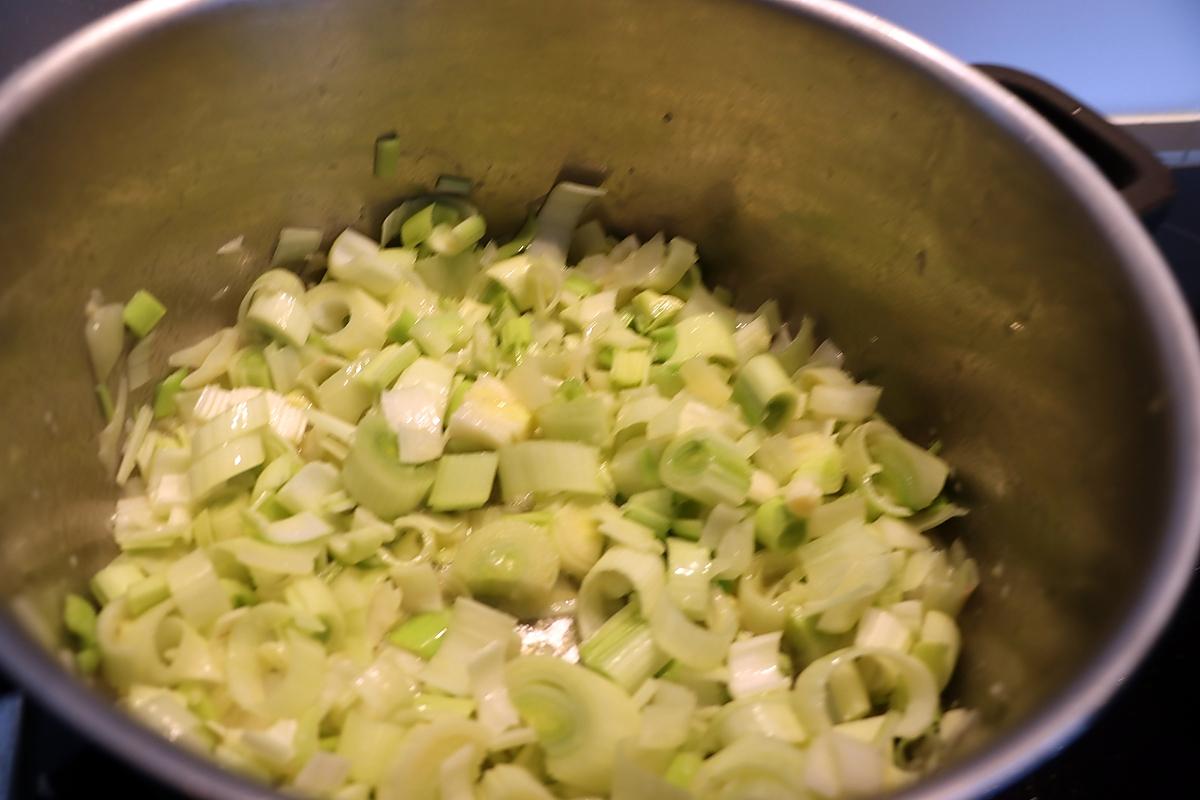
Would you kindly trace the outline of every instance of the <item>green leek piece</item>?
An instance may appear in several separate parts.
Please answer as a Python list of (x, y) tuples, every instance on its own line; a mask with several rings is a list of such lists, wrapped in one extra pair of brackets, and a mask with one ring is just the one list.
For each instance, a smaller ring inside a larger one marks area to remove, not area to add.
[(829, 676), (829, 690), (837, 722), (847, 722), (864, 718), (871, 713), (871, 703), (866, 687), (856, 666), (852, 661), (833, 669)]
[(131, 585), (125, 594), (126, 606), (131, 616), (139, 616), (150, 608), (167, 599), (170, 595), (170, 590), (166, 580), (162, 575), (151, 575)]
[(164, 418), (176, 413), (177, 407), (176, 397), (182, 390), (182, 383), (188, 374), (187, 368), (180, 368), (174, 372), (157, 385), (153, 402), (154, 416), (158, 419)]
[(276, 247), (271, 260), (272, 267), (298, 263), (315, 253), (320, 246), (322, 237), (322, 230), (314, 228), (284, 227), (280, 232)]
[(85, 644), (95, 642), (97, 617), (96, 610), (90, 602), (77, 594), (70, 594), (65, 598), (63, 615), (64, 627), (80, 641)]
[(570, 378), (563, 381), (555, 392), (560, 399), (568, 401), (577, 399), (587, 394), (587, 390), (583, 382), (576, 378)]
[(678, 371), (686, 389), (695, 397), (713, 408), (722, 409), (726, 407), (734, 392), (729, 385), (729, 375), (726, 370), (703, 359), (696, 358), (678, 365)]
[(82, 675), (92, 675), (98, 670), (100, 663), (100, 653), (95, 648), (89, 647), (78, 652), (75, 657), (75, 664)]
[(636, 602), (631, 602), (612, 616), (595, 632), (579, 646), (580, 661), (589, 668), (606, 676), (627, 691), (632, 692), (667, 665), (671, 659), (655, 645), (649, 626), (640, 613)]
[(498, 464), (498, 456), (493, 451), (480, 453), (446, 454), (438, 462), (435, 478), (427, 504), (435, 511), (455, 511), (482, 508), (491, 496)]
[(409, 309), (404, 309), (396, 320), (387, 330), (387, 338), (390, 342), (401, 344), (409, 342), (411, 338), (411, 330), (417, 319), (416, 315)]
[(537, 612), (546, 600), (558, 577), (560, 565), (558, 554), (547, 531), (533, 524), (503, 518), (474, 530), (459, 547), (451, 572), (468, 588), (473, 596), (489, 604), (505, 608), (519, 615)]
[(459, 315), (452, 312), (441, 312), (417, 320), (411, 326), (408, 333), (409, 337), (418, 344), (427, 355), (438, 359), (453, 350), (461, 349), (470, 339), (470, 332)]
[(785, 625), (784, 634), (799, 665), (805, 666), (830, 653), (850, 645), (853, 640), (853, 633), (827, 633), (819, 630), (817, 623), (820, 615), (805, 615), (802, 609), (795, 609), (789, 615)]
[(388, 640), (393, 644), (415, 654), (425, 660), (429, 660), (436, 654), (449, 627), (450, 615), (449, 611), (435, 611), (416, 615), (402, 623), (388, 634)]
[(513, 503), (529, 498), (544, 498), (560, 495), (599, 497), (607, 493), (600, 479), (599, 466), (599, 454), (596, 448), (575, 442), (555, 441), (527, 441), (506, 445), (499, 449), (499, 474), (502, 493), (505, 503)]
[(640, 386), (646, 383), (651, 365), (651, 356), (649, 351), (620, 349), (614, 351), (611, 365), (610, 378), (615, 388), (628, 388)]
[(732, 441), (714, 431), (700, 429), (676, 438), (664, 451), (658, 468), (664, 484), (678, 493), (709, 505), (724, 503), (735, 507), (745, 501), (750, 485), (752, 468)]
[(649, 290), (645, 290), (634, 297), (632, 302), (635, 314), (634, 325), (640, 333), (646, 334), (671, 323), (682, 309), (684, 305), (683, 301), (671, 295), (665, 295)]
[(504, 322), (500, 329), (500, 348), (512, 358), (522, 353), (532, 343), (532, 328), (531, 319), (527, 314), (518, 317), (514, 317)]
[(685, 518), (679, 518), (672, 521), (671, 528), (671, 533), (681, 538), (693, 541), (699, 541), (704, 525), (704, 520)]
[(653, 343), (652, 351), (652, 358), (655, 363), (661, 363), (671, 361), (678, 347), (678, 329), (672, 325), (651, 331), (649, 335)]
[(486, 232), (486, 225), (483, 216), (476, 214), (466, 218), (454, 225), (446, 223), (435, 226), (428, 236), (426, 244), (433, 252), (444, 255), (457, 255), (476, 244)]
[(457, 195), (465, 198), (470, 194), (473, 186), (473, 182), (470, 178), (461, 176), (446, 174), (441, 174), (435, 182), (434, 191), (437, 194)]
[(248, 386), (267, 388), (272, 388), (270, 372), (262, 350), (256, 347), (246, 347), (236, 353), (230, 363), (228, 370), (231, 385), (235, 387)]
[(420, 356), (420, 351), (415, 343), (407, 342), (401, 345), (393, 344), (387, 345), (374, 357), (353, 377), (357, 382), (373, 390), (380, 391), (391, 386), (405, 369), (412, 365)]
[(578, 272), (570, 270), (564, 280), (563, 286), (564, 290), (568, 291), (580, 297), (586, 297), (597, 293), (600, 287), (593, 281)]
[(423, 243), (433, 231), (434, 223), (433, 217), (436, 203), (431, 203), (410, 216), (401, 226), (401, 237), (404, 248), (414, 248)]
[(116, 599), (125, 595), (130, 586), (145, 577), (145, 572), (134, 563), (117, 561), (110, 564), (101, 570), (91, 579), (90, 586), (92, 593), (103, 607)]
[(674, 512), (674, 503), (672, 491), (665, 489), (652, 489), (632, 495), (621, 509), (625, 517), (651, 528), (659, 536), (665, 536), (670, 529)]
[(685, 383), (676, 366), (663, 364), (655, 364), (650, 369), (648, 378), (650, 383), (656, 387), (660, 394), (669, 398), (673, 397), (683, 390)]
[(531, 215), (526, 220), (522, 227), (510, 241), (499, 247), (496, 253), (496, 261), (502, 261), (524, 252), (532, 241), (536, 231), (536, 217)]
[(454, 387), (450, 394), (447, 405), (446, 418), (449, 419), (462, 406), (475, 382), (470, 379), (461, 379)]
[(806, 534), (806, 521), (796, 517), (789, 511), (784, 500), (779, 497), (773, 497), (759, 507), (755, 513), (754, 522), (756, 540), (769, 550), (792, 550), (803, 541)]
[(378, 178), (390, 178), (396, 176), (399, 166), (400, 140), (394, 133), (380, 136), (375, 143), (373, 174)]
[(427, 496), (435, 478), (434, 464), (409, 465), (400, 463), (396, 436), (383, 418), (369, 413), (358, 425), (342, 471), (342, 481), (347, 492), (364, 507), (385, 520), (390, 520), (417, 509)]
[(681, 319), (674, 327), (676, 332), (676, 346), (670, 358), (671, 363), (682, 363), (696, 357), (704, 358), (725, 366), (733, 366), (737, 360), (737, 352), (732, 333), (727, 323), (719, 314), (709, 313)]
[(687, 789), (692, 783), (704, 760), (701, 754), (694, 751), (686, 750), (675, 754), (670, 762), (664, 775), (665, 780), (672, 785)]
[(114, 413), (113, 399), (109, 390), (105, 384), (98, 384), (95, 388), (95, 390), (104, 421), (107, 423), (111, 420)]
[(762, 354), (753, 357), (743, 366), (734, 384), (733, 396), (742, 408), (748, 423), (752, 425), (761, 425), (770, 431), (777, 431), (794, 417), (800, 395), (774, 355)]
[(610, 461), (609, 470), (618, 493), (627, 497), (663, 486), (659, 467), (666, 443), (662, 441), (649, 441), (639, 437), (630, 440), (620, 447)]
[(418, 260), (415, 266), (415, 272), (430, 289), (448, 298), (459, 300), (464, 299), (474, 286), (481, 269), (479, 258), (474, 251), (469, 250), (455, 255), (448, 254), (436, 255)]
[(781, 365), (789, 375), (794, 375), (810, 358), (814, 349), (814, 323), (811, 317), (804, 317), (798, 331), (791, 341), (776, 353)]
[(961, 635), (952, 617), (938, 610), (930, 610), (925, 614), (918, 641), (913, 647), (912, 652), (913, 656), (925, 663), (936, 680), (940, 692), (945, 688), (954, 670), (961, 646)]
[(226, 578), (222, 578), (219, 582), (234, 608), (247, 607), (257, 603), (258, 599), (254, 591), (247, 585), (238, 581)]
[[(535, 414), (535, 420), (541, 437), (546, 439), (572, 441), (598, 446), (605, 444), (611, 435), (611, 421), (610, 406), (601, 396), (594, 394), (585, 394), (571, 399), (557, 399), (540, 407)], [(560, 397), (564, 393), (560, 387)]]
[(166, 309), (158, 299), (145, 290), (139, 290), (125, 305), (122, 312), (122, 318), (126, 326), (138, 337), (144, 337), (159, 323), (166, 313)]
[(695, 288), (702, 286), (702, 279), (700, 267), (693, 265), (680, 279), (675, 285), (669, 289), (669, 293), (684, 300), (688, 300), (691, 296)]

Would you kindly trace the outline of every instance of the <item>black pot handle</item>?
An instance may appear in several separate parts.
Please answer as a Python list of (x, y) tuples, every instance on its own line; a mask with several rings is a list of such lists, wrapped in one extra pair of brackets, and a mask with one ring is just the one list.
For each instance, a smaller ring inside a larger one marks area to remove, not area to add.
[(1094, 163), (1147, 225), (1155, 225), (1164, 215), (1175, 191), (1170, 171), (1154, 154), (1131, 136), (1073, 97), (1034, 75), (1008, 67), (985, 64), (976, 67), (1024, 102), (1056, 128)]

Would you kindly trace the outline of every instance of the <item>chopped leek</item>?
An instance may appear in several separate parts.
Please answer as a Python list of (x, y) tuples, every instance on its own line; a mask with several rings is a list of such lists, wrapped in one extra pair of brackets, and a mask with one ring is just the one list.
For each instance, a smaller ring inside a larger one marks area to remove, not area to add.
[(177, 396), (182, 390), (182, 382), (189, 372), (184, 368), (180, 368), (174, 372), (157, 385), (154, 397), (153, 406), (154, 416), (159, 419), (173, 415), (177, 410)]
[(436, 476), (427, 502), (434, 511), (453, 511), (480, 508), (486, 504), (491, 495), (498, 464), (496, 453), (484, 452), (467, 454), (447, 454), (438, 461)]
[(506, 445), (499, 450), (499, 474), (501, 491), (505, 501), (510, 504), (562, 495), (594, 497), (606, 494), (599, 472), (599, 456), (596, 448), (572, 442), (546, 441), (529, 441)]
[(638, 731), (639, 714), (628, 694), (602, 677), (583, 668), (549, 656), (520, 656), (509, 664), (507, 677), (511, 699), (521, 716), (537, 733), (539, 744), (544, 752), (547, 772), (559, 781), (584, 792), (606, 792), (611, 785), (613, 768), (618, 744)]
[(663, 483), (673, 490), (703, 503), (713, 505), (723, 502), (738, 506), (744, 501), (749, 490), (752, 470), (733, 443), (719, 433), (701, 430), (676, 438), (663, 453), (659, 468)]
[(682, 363), (697, 357), (703, 358), (725, 366), (731, 366), (737, 362), (737, 353), (732, 334), (723, 319), (718, 314), (703, 314), (681, 320), (674, 326), (677, 345), (669, 360), (674, 363)]
[(737, 740), (706, 760), (696, 772), (690, 788), (699, 800), (736, 800), (740, 798), (771, 798), (775, 800), (801, 800), (810, 796), (805, 783), (806, 766), (803, 752), (790, 744), (757, 736), (748, 736)]
[(456, 695), (468, 694), (470, 684), (467, 663), (470, 657), (489, 644), (496, 643), (506, 652), (515, 636), (515, 618), (467, 598), (459, 598), (454, 604), (447, 634), (436, 652), (421, 672), (421, 678), (428, 685), (445, 692)]
[(428, 464), (410, 465), (400, 463), (396, 435), (381, 417), (368, 414), (355, 431), (350, 451), (343, 466), (342, 481), (348, 493), (364, 507), (381, 518), (392, 519), (418, 508), (429, 492), (435, 479), (434, 468)]
[(139, 290), (125, 305), (122, 312), (122, 318), (126, 326), (138, 337), (145, 337), (159, 323), (166, 313), (166, 309), (158, 299), (145, 290)]
[(525, 522), (502, 518), (477, 529), (459, 546), (453, 565), (453, 572), (477, 599), (509, 609), (520, 615), (536, 615), (549, 594), (559, 574), (559, 558), (545, 529)]
[(280, 232), (275, 250), (270, 262), (273, 267), (301, 262), (319, 249), (322, 237), (321, 229), (296, 227), (284, 227)]
[(436, 654), (448, 629), (450, 617), (449, 612), (437, 611), (418, 615), (407, 620), (389, 634), (389, 641), (397, 646), (416, 654), (423, 659), (428, 660)]
[(766, 354), (752, 356), (744, 365), (735, 383), (734, 396), (751, 424), (762, 424), (767, 430), (776, 431), (792, 419), (798, 403), (798, 391), (773, 355)]
[[(794, 337), (774, 301), (749, 314), (729, 307), (730, 292), (703, 286), (696, 245), (681, 237), (611, 238), (599, 221), (578, 222), (603, 190), (560, 183), (528, 226), (509, 241), (490, 240), (489, 224), (467, 198), (471, 181), (448, 178), (388, 214), (379, 231), (342, 230), (323, 252), (320, 229), (284, 228), (269, 269), (253, 281), (230, 325), (171, 355), (151, 406), (130, 406), (132, 392), (150, 381), (152, 336), (163, 306), (143, 291), (124, 305), (89, 299), (85, 331), (97, 395), (112, 408), (100, 441), (102, 459), (123, 489), (112, 524), (120, 554), (61, 608), (74, 666), (106, 683), (136, 717), (169, 738), (288, 792), (347, 800), (458, 800), (834, 798), (890, 791), (913, 779), (912, 742), (944, 747), (973, 717), (940, 707), (964, 644), (956, 617), (980, 579), (959, 541), (942, 550), (926, 531), (966, 512), (945, 495), (951, 465), (904, 437), (877, 415), (881, 388), (854, 381), (833, 342), (814, 347), (813, 322), (805, 317)], [(377, 143), (377, 171), (395, 172), (400, 140)], [(302, 263), (328, 267), (316, 283), (287, 268)], [(115, 378), (127, 327), (140, 339)]]
[(641, 617), (637, 602), (631, 602), (607, 620), (599, 629), (579, 646), (580, 661), (590, 668), (606, 676), (631, 693), (665, 666), (670, 658), (655, 645), (648, 623)]
[(395, 176), (398, 171), (400, 155), (400, 139), (394, 134), (381, 136), (376, 140), (373, 172), (376, 178), (390, 178)]
[(119, 303), (105, 304), (97, 291), (93, 291), (93, 296), (85, 309), (87, 318), (84, 331), (95, 379), (100, 385), (104, 385), (120, 357), (124, 342), (123, 306)]

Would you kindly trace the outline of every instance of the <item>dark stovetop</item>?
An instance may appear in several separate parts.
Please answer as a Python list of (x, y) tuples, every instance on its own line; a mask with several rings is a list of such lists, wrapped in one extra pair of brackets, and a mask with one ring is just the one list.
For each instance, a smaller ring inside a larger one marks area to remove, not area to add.
[[(1080, 738), (1019, 783), (997, 795), (995, 800), (1100, 800), (1104, 798), (1170, 798), (1193, 794), (1182, 787), (1193, 784), (1196, 759), (1200, 757), (1200, 692), (1196, 663), (1190, 656), (1200, 638), (1200, 582), (1194, 581), (1189, 595), (1149, 659)], [(93, 797), (100, 786), (106, 794), (150, 800), (180, 800), (181, 796), (154, 783), (94, 745), (87, 743), (11, 686), (0, 673), (0, 800), (72, 800)], [(1175, 171), (1179, 193), (1168, 217), (1154, 234), (1186, 293), (1194, 314), (1200, 309), (1200, 169)]]

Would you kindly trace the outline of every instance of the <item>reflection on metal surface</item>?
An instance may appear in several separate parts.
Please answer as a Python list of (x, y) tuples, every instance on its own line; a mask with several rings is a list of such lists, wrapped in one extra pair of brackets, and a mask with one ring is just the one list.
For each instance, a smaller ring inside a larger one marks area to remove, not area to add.
[(573, 617), (558, 617), (542, 619), (532, 623), (522, 623), (518, 625), (518, 631), (521, 641), (521, 653), (526, 654), (546, 654), (560, 657), (572, 663), (578, 662), (577, 636)]

